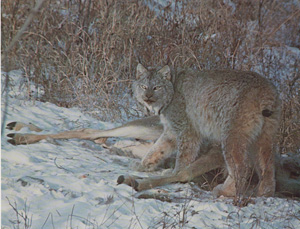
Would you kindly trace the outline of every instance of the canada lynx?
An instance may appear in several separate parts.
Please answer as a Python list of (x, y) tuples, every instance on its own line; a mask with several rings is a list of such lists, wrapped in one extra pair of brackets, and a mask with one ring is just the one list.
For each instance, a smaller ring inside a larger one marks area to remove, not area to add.
[(182, 69), (175, 74), (171, 73), (169, 66), (165, 66), (159, 70), (148, 70), (140, 64), (137, 67), (137, 79), (133, 84), (133, 92), (138, 101), (144, 105), (150, 110), (159, 115), (164, 128), (163, 133), (141, 162), (143, 166), (154, 169), (164, 159), (174, 151), (177, 155), (176, 160), (175, 173), (190, 165), (196, 158), (203, 141), (220, 142), (228, 172), (228, 176), (224, 183), (216, 187), (214, 191), (216, 195), (233, 196), (243, 194), (253, 166), (260, 179), (257, 192), (258, 196), (270, 196), (274, 194), (275, 188), (274, 156), (272, 152), (272, 141), (279, 123), (280, 109), (280, 101), (276, 89), (269, 81), (258, 74), (253, 72), (226, 70), (200, 71), (189, 69)]

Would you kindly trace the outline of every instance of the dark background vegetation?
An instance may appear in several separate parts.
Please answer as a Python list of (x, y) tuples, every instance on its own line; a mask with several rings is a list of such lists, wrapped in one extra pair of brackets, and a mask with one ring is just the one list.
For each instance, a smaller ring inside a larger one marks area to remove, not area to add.
[[(141, 113), (132, 98), (130, 90), (137, 63), (140, 62), (146, 66), (161, 66), (167, 64), (177, 67), (188, 66), (201, 69), (230, 68), (240, 70), (253, 70), (272, 80), (281, 93), (282, 103), (282, 118), (277, 145), (282, 153), (300, 151), (299, 63), (300, 59), (300, 6), (297, 1), (279, 0), (192, 0), (172, 1), (172, 4), (161, 6), (150, 0), (139, 1), (85, 0), (46, 0), (43, 6), (29, 26), (22, 37), (9, 53), (10, 69), (23, 69), (25, 82), (32, 83), (37, 87), (43, 87), (46, 93), (40, 97), (33, 95), (28, 89), (28, 100), (42, 100), (66, 107), (77, 106), (102, 120), (119, 121), (135, 118)], [(1, 47), (3, 51), (25, 22), (35, 4), (34, 0), (2, 0), (1, 26), (2, 36)]]

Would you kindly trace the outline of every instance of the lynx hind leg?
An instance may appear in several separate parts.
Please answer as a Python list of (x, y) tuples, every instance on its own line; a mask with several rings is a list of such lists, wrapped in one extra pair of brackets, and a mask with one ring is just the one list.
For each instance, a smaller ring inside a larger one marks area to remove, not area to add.
[(250, 172), (252, 171), (252, 164), (251, 159), (248, 154), (249, 149), (254, 139), (256, 139), (256, 136), (261, 133), (263, 121), (262, 117), (255, 116), (258, 118), (256, 119), (250, 116), (252, 118), (247, 118), (247, 116), (241, 116), (235, 123), (227, 133), (223, 140), (222, 145), (223, 153), (227, 168), (228, 172), (228, 176), (226, 180), (223, 185), (218, 186), (214, 193), (214, 194), (218, 196), (222, 195), (227, 196), (241, 196), (246, 194), (248, 184), (248, 180), (250, 176)]
[(249, 165), (247, 164), (248, 158), (246, 153), (247, 147), (247, 142), (245, 138), (242, 143), (241, 139), (236, 138), (236, 142), (231, 139), (235, 139), (235, 137), (229, 137), (223, 147), (223, 152), (227, 168), (228, 174), (224, 184), (219, 185), (213, 190), (214, 195), (219, 196), (221, 195), (229, 197), (239, 196), (245, 192), (247, 181), (249, 174)]
[(166, 136), (162, 135), (155, 143), (150, 149), (149, 151), (144, 158), (143, 158), (141, 163), (143, 167), (150, 171), (157, 169), (159, 165), (161, 165), (163, 161), (167, 158), (174, 152), (176, 147), (175, 146), (175, 140)]
[(278, 119), (265, 118), (265, 122), (261, 133), (258, 137), (256, 142), (254, 142), (253, 147), (254, 152), (253, 153), (255, 157), (254, 159), (255, 163), (255, 168), (259, 177), (259, 183), (257, 192), (257, 196), (273, 196), (275, 192), (275, 166), (274, 159), (275, 155), (272, 150), (273, 146), (272, 145), (274, 136), (277, 130), (278, 123)]

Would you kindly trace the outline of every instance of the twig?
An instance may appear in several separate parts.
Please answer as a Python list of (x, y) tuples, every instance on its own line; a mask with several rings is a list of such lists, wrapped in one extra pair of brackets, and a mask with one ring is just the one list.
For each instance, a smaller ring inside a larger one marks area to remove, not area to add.
[(52, 213), (50, 212), (47, 217), (43, 225), (42, 226), (43, 229), (46, 224), (49, 218), (50, 217), (51, 217), (52, 227), (55, 228), (54, 226), (53, 217)]
[(30, 219), (28, 216), (27, 213), (27, 206), (25, 201), (24, 214), (20, 213), (18, 209), (17, 208), (17, 204), (15, 201), (14, 204), (16, 206), (13, 206), (13, 205), (10, 201), (8, 197), (6, 197), (7, 200), (9, 204), (15, 212), (16, 214), (18, 226), (19, 226), (20, 223), (19, 216), (24, 220), (24, 228), (26, 229), (31, 227), (32, 223), (32, 215)]
[(300, 13), (300, 10), (299, 9), (297, 10), (285, 20), (276, 28), (273, 30), (268, 34), (268, 38), (274, 35), (274, 33), (275, 33), (286, 23), (290, 20), (296, 15)]
[(16, 35), (8, 46), (5, 50), (6, 55), (12, 48), (15, 44), (21, 37), (27, 28), (34, 17), (38, 12), (40, 8), (45, 0), (39, 0), (34, 8), (32, 9), (30, 14), (26, 20), (22, 27), (17, 33)]
[(8, 102), (8, 95), (9, 87), (8, 89), (9, 80), (9, 76), (8, 72), (10, 63), (8, 56), (9, 51), (12, 49), (15, 44), (21, 37), (29, 25), (32, 20), (39, 10), (42, 5), (44, 1), (45, 0), (39, 0), (34, 8), (32, 9), (30, 14), (26, 20), (22, 27), (17, 33), (12, 40), (6, 49), (5, 49), (3, 57), (4, 63), (4, 68), (6, 72), (5, 84), (4, 85), (4, 89), (3, 93), (6, 89), (5, 99), (4, 97), (5, 104), (4, 102), (4, 108), (2, 114), (1, 133), (2, 136), (4, 133), (4, 128), (6, 117)]
[(72, 208), (71, 214), (70, 217), (70, 228), (74, 228), (72, 226), (73, 212), (74, 214), (75, 203)]
[(57, 157), (54, 159), (54, 164), (55, 164), (57, 168), (64, 170), (67, 172), (73, 173), (74, 175), (74, 172), (65, 168), (61, 166), (56, 163)]

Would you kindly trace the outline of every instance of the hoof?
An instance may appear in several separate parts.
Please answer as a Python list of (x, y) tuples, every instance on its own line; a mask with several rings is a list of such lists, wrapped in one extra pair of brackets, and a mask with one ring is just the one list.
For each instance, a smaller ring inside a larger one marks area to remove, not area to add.
[(118, 177), (117, 182), (118, 186), (120, 184), (125, 184), (129, 186), (130, 186), (137, 191), (138, 191), (138, 188), (139, 184), (136, 180), (135, 178), (128, 176), (130, 177), (124, 177), (126, 176), (122, 175)]
[(13, 130), (14, 130), (15, 126), (16, 126), (17, 122), (10, 122), (12, 123), (8, 123), (6, 127), (6, 129)]
[(17, 145), (17, 143), (15, 139), (15, 134), (8, 134), (7, 137), (12, 138), (6, 141), (13, 145)]

